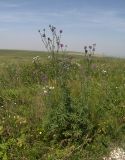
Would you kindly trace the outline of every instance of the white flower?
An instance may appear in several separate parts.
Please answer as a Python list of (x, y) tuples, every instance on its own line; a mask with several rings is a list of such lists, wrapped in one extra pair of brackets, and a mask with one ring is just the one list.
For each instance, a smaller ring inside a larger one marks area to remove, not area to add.
[(44, 90), (45, 95), (47, 92), (47, 90)]
[(102, 70), (102, 74), (103, 72), (104, 74), (108, 72), (106, 70)]
[(125, 160), (125, 151), (121, 148), (115, 148), (112, 152), (111, 150), (109, 157), (104, 157), (103, 160)]
[(52, 58), (50, 57), (52, 56), (48, 56), (48, 59)]
[(54, 89), (54, 86), (50, 86), (49, 89), (52, 90)]
[(44, 90), (47, 88), (43, 87), (43, 91)]
[(41, 135), (42, 133), (40, 130), (39, 134)]
[(76, 62), (76, 64), (79, 68), (80, 66), (80, 64)]

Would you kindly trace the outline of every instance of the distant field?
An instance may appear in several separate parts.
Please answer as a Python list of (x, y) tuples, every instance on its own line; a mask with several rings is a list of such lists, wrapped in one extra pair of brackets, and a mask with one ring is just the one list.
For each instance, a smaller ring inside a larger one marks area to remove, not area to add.
[(43, 57), (47, 57), (48, 55), (48, 54), (44, 52), (34, 51), (27, 51), (11, 50), (0, 50), (0, 61), (4, 63), (4, 62), (9, 63), (21, 63), (28, 62), (32, 61), (32, 58), (36, 56), (40, 56), (41, 58)]

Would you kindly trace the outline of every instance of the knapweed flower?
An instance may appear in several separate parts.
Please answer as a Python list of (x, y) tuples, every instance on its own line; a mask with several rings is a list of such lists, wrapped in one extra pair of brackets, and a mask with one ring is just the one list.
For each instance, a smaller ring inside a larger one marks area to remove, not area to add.
[(63, 48), (65, 46), (62, 44), (60, 44), (60, 47)]
[(85, 51), (87, 48), (87, 46), (84, 46)]
[(46, 37), (45, 33), (41, 36), (44, 38)]
[(96, 64), (92, 64), (92, 69), (96, 69), (97, 67), (97, 65)]
[(60, 30), (60, 34), (64, 31)]
[(43, 74), (41, 76), (41, 81), (43, 82), (47, 82), (48, 80), (48, 79), (47, 75)]
[(92, 46), (89, 46), (89, 49), (92, 49)]
[(52, 33), (53, 32), (54, 32), (56, 28), (53, 26), (51, 28)]
[(48, 41), (51, 41), (50, 37), (48, 37)]

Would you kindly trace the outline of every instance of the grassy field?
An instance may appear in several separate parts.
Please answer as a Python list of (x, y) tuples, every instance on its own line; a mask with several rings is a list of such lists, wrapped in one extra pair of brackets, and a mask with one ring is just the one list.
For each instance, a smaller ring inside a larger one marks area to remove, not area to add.
[(92, 57), (90, 61), (85, 57), (81, 55), (56, 55), (56, 59), (52, 60), (50, 53), (30, 51), (20, 51), (0, 50), (0, 159), (5, 160), (85, 160), (101, 160), (105, 156), (107, 156), (112, 149), (118, 146), (125, 149), (125, 59), (110, 58), (102, 57)]

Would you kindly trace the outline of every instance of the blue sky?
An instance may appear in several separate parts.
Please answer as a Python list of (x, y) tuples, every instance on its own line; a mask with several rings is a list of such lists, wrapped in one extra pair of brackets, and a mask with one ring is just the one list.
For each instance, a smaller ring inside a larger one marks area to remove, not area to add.
[(49, 24), (55, 25), (59, 29), (63, 29), (63, 34), (62, 41), (68, 45), (68, 49), (76, 51), (83, 51), (84, 45), (88, 45), (93, 43), (97, 43), (97, 52), (100, 54), (118, 56), (125, 56), (125, 0), (63, 0), (4, 0), (0, 0), (0, 49), (10, 49), (43, 50), (46, 48), (41, 44), (40, 37), (37, 31), (39, 29), (48, 28)]

